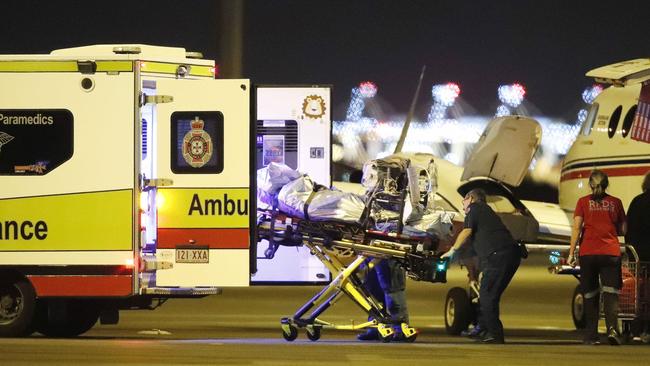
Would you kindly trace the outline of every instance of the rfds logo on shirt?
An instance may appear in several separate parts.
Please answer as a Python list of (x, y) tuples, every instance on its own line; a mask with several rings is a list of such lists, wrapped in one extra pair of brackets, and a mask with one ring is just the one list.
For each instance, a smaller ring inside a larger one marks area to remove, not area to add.
[(589, 200), (589, 210), (592, 211), (609, 211), (613, 212), (617, 209), (615, 203), (607, 200), (597, 201), (593, 200)]

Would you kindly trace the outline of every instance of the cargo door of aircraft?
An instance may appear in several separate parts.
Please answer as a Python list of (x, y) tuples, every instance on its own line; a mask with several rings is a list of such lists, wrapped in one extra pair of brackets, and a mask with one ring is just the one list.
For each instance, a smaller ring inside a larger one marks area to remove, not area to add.
[[(327, 187), (331, 186), (331, 86), (296, 86), (260, 85), (255, 87), (254, 93), (256, 109), (255, 113), (256, 125), (256, 169), (264, 168), (270, 163), (281, 163), (310, 176), (313, 181)], [(257, 271), (252, 278), (252, 283), (307, 283), (328, 282), (330, 278), (329, 270), (305, 247), (272, 247), (266, 240), (262, 240), (257, 246)], [(258, 202), (261, 208), (266, 204)]]
[(172, 265), (169, 269), (157, 269), (155, 279), (155, 287), (247, 286), (249, 282), (250, 210), (250, 104), (248, 80), (192, 80), (158, 79), (142, 83), (155, 91), (155, 95), (148, 98), (154, 105), (151, 117), (154, 121), (149, 133), (153, 141), (151, 170), (147, 181), (149, 197), (155, 207), (155, 256), (159, 266)]

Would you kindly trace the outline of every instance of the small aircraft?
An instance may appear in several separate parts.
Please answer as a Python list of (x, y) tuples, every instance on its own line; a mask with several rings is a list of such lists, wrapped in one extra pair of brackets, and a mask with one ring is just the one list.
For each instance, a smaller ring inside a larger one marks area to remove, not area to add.
[[(541, 129), (534, 120), (518, 116), (501, 117), (489, 123), (464, 168), (441, 159), (436, 160), (438, 175), (437, 204), (456, 213), (455, 222), (459, 228), (464, 218), (461, 201), (465, 193), (474, 188), (484, 188), (488, 196), (488, 202), (518, 239), (524, 241), (529, 250), (546, 251), (567, 251), (570, 238), (573, 212), (578, 198), (590, 193), (588, 179), (592, 169), (599, 169), (608, 174), (610, 181), (609, 193), (621, 199), (626, 209), (632, 198), (641, 192), (640, 188), (643, 177), (650, 169), (650, 70), (650, 59), (636, 59), (604, 66), (590, 71), (585, 75), (594, 79), (598, 83), (608, 85), (595, 99), (575, 141), (563, 160), (559, 185), (559, 204), (517, 199), (510, 189), (521, 183), (541, 139)], [(454, 288), (449, 291), (445, 307), (446, 332), (458, 335), (473, 319), (472, 303), (476, 295), (470, 284), (469, 290)], [(584, 328), (584, 315), (582, 309), (582, 293), (577, 285), (572, 300), (572, 317), (577, 328)], [(343, 186), (338, 181), (335, 186)]]
[[(530, 201), (520, 201), (539, 222), (539, 230), (536, 241), (526, 245), (529, 249), (566, 251), (570, 239), (572, 218), (578, 198), (591, 193), (587, 180), (592, 170), (597, 169), (604, 171), (609, 177), (610, 183), (608, 193), (621, 199), (626, 210), (634, 197), (641, 192), (641, 183), (645, 174), (650, 170), (650, 59), (634, 59), (597, 68), (588, 72), (586, 76), (594, 78), (597, 83), (608, 85), (596, 98), (591, 106), (587, 117), (574, 143), (563, 160), (559, 185), (559, 204)], [(576, 328), (583, 328), (585, 323), (582, 305), (583, 295), (577, 285), (573, 297), (571, 312)], [(476, 147), (474, 153), (475, 155), (482, 146)], [(470, 168), (476, 163), (470, 159)], [(458, 189), (461, 194), (462, 183)], [(462, 178), (468, 177), (464, 173)]]
[(650, 59), (634, 59), (605, 66), (589, 71), (586, 75), (594, 78), (596, 82), (612, 85), (602, 91), (592, 104), (586, 120), (576, 140), (565, 157), (561, 172), (559, 201), (562, 209), (572, 212), (578, 198), (590, 193), (586, 180), (593, 169), (597, 168), (608, 174), (610, 182), (609, 193), (621, 199), (626, 209), (634, 196), (640, 193), (640, 188), (643, 177), (650, 169), (650, 137), (647, 132), (648, 124), (647, 95), (650, 91)]

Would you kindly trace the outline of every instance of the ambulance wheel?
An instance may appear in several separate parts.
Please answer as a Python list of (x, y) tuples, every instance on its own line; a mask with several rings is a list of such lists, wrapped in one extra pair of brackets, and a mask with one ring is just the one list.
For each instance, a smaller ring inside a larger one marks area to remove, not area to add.
[(290, 325), (283, 325), (282, 329), (282, 333), (283, 337), (286, 341), (293, 341), (297, 338), (298, 334), (298, 332), (297, 328), (293, 325), (288, 324)]
[(91, 329), (95, 324), (99, 317), (99, 308), (97, 304), (91, 301), (77, 300), (52, 300), (43, 304), (43, 308), (40, 321), (37, 324), (36, 330), (43, 335), (50, 337), (64, 338), (69, 337), (75, 337), (84, 333)]
[(578, 329), (584, 329), (586, 325), (586, 321), (584, 307), (584, 294), (579, 284), (574, 290), (572, 299), (571, 310), (573, 322), (577, 330)]
[(320, 339), (321, 335), (321, 327), (317, 326), (311, 326), (313, 327), (308, 327), (306, 328), (306, 332), (307, 338), (311, 341), (317, 341)]
[(35, 309), (35, 292), (28, 279), (0, 274), (0, 337), (17, 337), (29, 335), (34, 331), (32, 325)]
[(473, 312), (469, 297), (465, 289), (459, 287), (455, 287), (450, 289), (446, 297), (444, 317), (445, 317), (445, 328), (448, 335), (460, 335), (462, 331), (467, 329), (473, 317)]

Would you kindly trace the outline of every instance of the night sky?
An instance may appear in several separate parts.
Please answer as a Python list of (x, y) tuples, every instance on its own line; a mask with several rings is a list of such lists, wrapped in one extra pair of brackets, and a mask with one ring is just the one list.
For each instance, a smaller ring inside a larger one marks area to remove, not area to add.
[[(528, 99), (543, 114), (572, 120), (580, 103), (580, 92), (593, 83), (583, 75), (588, 69), (623, 60), (650, 56), (649, 25), (650, 1), (581, 1), (559, 0), (531, 1), (380, 1), (358, 0), (317, 1), (247, 0), (244, 7), (244, 37), (243, 74), (256, 83), (321, 83), (334, 85), (335, 118), (344, 115), (351, 88), (364, 80), (373, 80), (379, 85), (379, 95), (397, 111), (405, 113), (410, 103), (422, 65), (427, 65), (419, 111), (430, 99), (430, 88), (433, 83), (456, 81), (461, 87), (461, 97), (479, 114), (492, 115), (498, 104), (496, 89), (499, 84), (519, 82), (526, 86)], [(185, 47), (189, 50), (202, 51), (207, 58), (219, 59), (219, 7), (216, 1), (199, 0), (115, 1), (110, 2), (9, 0), (3, 2), (0, 30), (0, 53), (47, 53), (53, 49), (103, 43), (139, 43)]]

